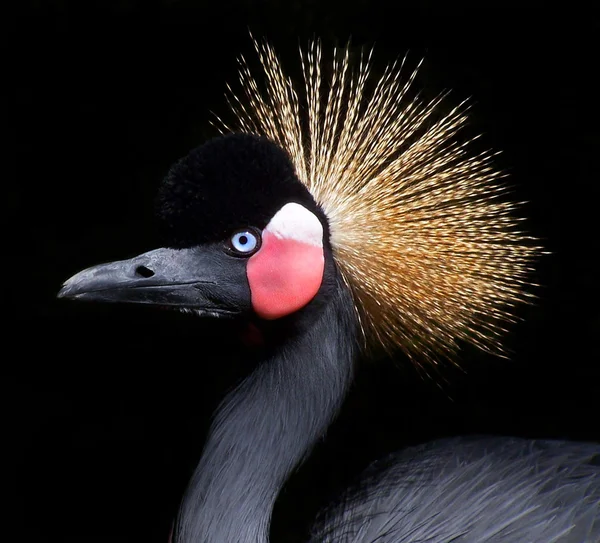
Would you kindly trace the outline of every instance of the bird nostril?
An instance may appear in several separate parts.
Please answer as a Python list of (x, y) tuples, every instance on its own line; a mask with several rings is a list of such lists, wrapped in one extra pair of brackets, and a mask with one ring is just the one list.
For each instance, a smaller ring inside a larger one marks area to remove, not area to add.
[(144, 266), (138, 266), (135, 270), (136, 275), (146, 278), (148, 278), (154, 276), (155, 274), (153, 271), (148, 268)]

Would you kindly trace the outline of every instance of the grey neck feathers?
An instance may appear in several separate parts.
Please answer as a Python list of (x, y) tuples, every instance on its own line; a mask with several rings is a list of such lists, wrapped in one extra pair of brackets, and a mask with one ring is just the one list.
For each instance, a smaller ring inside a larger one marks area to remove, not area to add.
[(276, 355), (263, 361), (253, 373), (225, 398), (218, 409), (200, 462), (186, 491), (177, 522), (176, 543), (267, 543), (272, 510), (279, 491), (291, 473), (302, 461), (335, 417), (352, 379), (356, 323), (348, 290), (338, 277), (334, 297), (321, 312), (319, 318), (300, 335), (280, 348)]

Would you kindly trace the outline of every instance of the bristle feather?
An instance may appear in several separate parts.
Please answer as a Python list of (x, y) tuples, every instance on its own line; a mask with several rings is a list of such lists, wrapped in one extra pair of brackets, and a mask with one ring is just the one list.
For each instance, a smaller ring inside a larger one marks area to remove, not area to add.
[[(419, 97), (407, 98), (421, 64), (406, 78), (402, 76), (406, 58), (389, 66), (368, 94), (373, 50), (361, 54), (356, 73), (351, 70), (350, 47), (334, 51), (331, 80), (323, 81), (321, 44), (314, 40), (300, 56), (304, 85), (301, 99), (270, 45), (254, 41), (264, 76), (265, 92), (243, 58), (240, 62), (240, 80), (245, 99), (238, 98), (229, 88), (229, 103), (238, 120), (235, 130), (261, 134), (280, 144), (289, 153), (299, 177), (325, 211), (329, 221), (334, 255), (346, 282), (352, 288), (366, 344), (391, 350), (399, 346), (418, 363), (443, 355), (453, 358), (460, 341), (467, 341), (484, 350), (502, 355), (500, 339), (504, 330), (503, 323), (514, 322), (514, 306), (531, 299), (528, 277), (533, 259), (541, 252), (534, 239), (515, 229), (521, 220), (512, 214), (519, 205), (498, 200), (508, 191), (500, 181), (505, 175), (494, 168), (492, 152), (469, 155), (471, 140), (463, 143), (455, 139), (466, 123), (468, 106), (463, 102), (440, 118), (435, 117), (447, 92), (427, 102)], [(217, 117), (223, 131), (232, 130)], [(300, 117), (304, 106), (307, 117)]]

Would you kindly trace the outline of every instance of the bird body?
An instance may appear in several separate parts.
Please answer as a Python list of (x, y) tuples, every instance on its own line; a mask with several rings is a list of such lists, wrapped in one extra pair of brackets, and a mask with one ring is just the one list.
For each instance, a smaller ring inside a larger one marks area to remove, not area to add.
[[(495, 200), (503, 192), (488, 156), (471, 158), (453, 138), (465, 119), (454, 111), (435, 124), (429, 118), (437, 103), (396, 105), (406, 92), (393, 71), (387, 72), (364, 107), (365, 65), (351, 78), (346, 60), (334, 65), (334, 80), (322, 105), (319, 69), (320, 49), (313, 47), (305, 65), (308, 113), (306, 124), (299, 118), (300, 102), (268, 46), (262, 50), (268, 92), (264, 99), (245, 70), (242, 79), (249, 92), (249, 108), (235, 98), (242, 132), (221, 136), (191, 151), (172, 167), (159, 191), (158, 210), (165, 246), (128, 260), (101, 265), (79, 272), (65, 283), (59, 295), (75, 299), (154, 304), (249, 326), (261, 337), (252, 350), (258, 366), (224, 398), (216, 412), (202, 456), (183, 498), (173, 532), (173, 543), (268, 542), (273, 506), (285, 481), (307, 456), (338, 413), (354, 377), (356, 364), (374, 349), (400, 347), (425, 369), (435, 356), (455, 353), (457, 337), (488, 350), (497, 347), (502, 323), (512, 318), (512, 305), (529, 298), (524, 289), (530, 262), (539, 251), (516, 227), (512, 205)], [(376, 462), (357, 484), (321, 515), (313, 530), (313, 541), (350, 542), (458, 541), (473, 542), (587, 542), (600, 540), (600, 445), (482, 438), (443, 441), (410, 449)]]
[(600, 494), (600, 448), (593, 444), (481, 436), (445, 439), (410, 448), (375, 462), (329, 512), (325, 512), (313, 531), (311, 542), (367, 542), (400, 543), (428, 541), (433, 543), (458, 542), (485, 542), (502, 543), (531, 542), (594, 542), (600, 540), (599, 512)]

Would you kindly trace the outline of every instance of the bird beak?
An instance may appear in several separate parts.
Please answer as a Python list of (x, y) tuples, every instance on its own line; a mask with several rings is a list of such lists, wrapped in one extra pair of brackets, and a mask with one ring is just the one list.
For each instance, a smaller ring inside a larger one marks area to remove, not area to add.
[(239, 269), (239, 258), (230, 263), (222, 250), (210, 246), (185, 249), (158, 249), (142, 254), (131, 259), (102, 264), (81, 271), (66, 281), (58, 294), (58, 298), (92, 301), (149, 304), (170, 307), (193, 309), (200, 314), (211, 316), (231, 316), (241, 313), (250, 303), (249, 290), (243, 269)]

